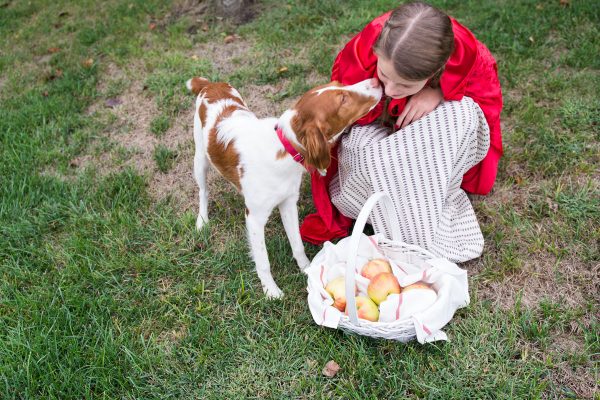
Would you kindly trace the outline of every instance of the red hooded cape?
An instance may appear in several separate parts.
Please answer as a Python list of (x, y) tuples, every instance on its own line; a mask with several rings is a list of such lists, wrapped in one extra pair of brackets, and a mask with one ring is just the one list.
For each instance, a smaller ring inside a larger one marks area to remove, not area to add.
[[(455, 40), (455, 48), (446, 65), (440, 80), (441, 89), (445, 100), (460, 100), (464, 96), (469, 96), (482, 108), (490, 129), (490, 148), (485, 158), (465, 174), (463, 178), (462, 187), (465, 191), (476, 194), (487, 194), (492, 189), (496, 176), (498, 162), (502, 154), (500, 115), (502, 107), (502, 97), (495, 60), (487, 48), (466, 28), (451, 18)], [(311, 175), (312, 194), (317, 213), (306, 216), (300, 229), (303, 240), (319, 245), (324, 241), (347, 236), (352, 220), (339, 212), (331, 202), (328, 190), (329, 184), (338, 169), (336, 157), (332, 157), (332, 162), (324, 178), (314, 171)], [(368, 24), (363, 30), (350, 40), (338, 55), (333, 65), (331, 79), (346, 84), (352, 84), (377, 76), (377, 58), (372, 48), (391, 12), (378, 17)], [(371, 123), (380, 116), (385, 105), (384, 98), (374, 109), (356, 123), (363, 125)], [(407, 98), (390, 100), (387, 110), (391, 116), (399, 116), (404, 108)], [(337, 154), (337, 146), (332, 150), (332, 154)]]

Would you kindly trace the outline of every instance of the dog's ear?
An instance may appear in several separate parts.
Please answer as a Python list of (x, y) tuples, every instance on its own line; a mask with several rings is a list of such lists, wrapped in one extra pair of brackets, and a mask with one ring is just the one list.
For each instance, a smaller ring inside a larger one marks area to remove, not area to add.
[(210, 82), (208, 79), (201, 77), (192, 77), (194, 78), (188, 80), (186, 83), (186, 87), (192, 92), (197, 95), (198, 95), (203, 88), (207, 86)]
[(306, 150), (305, 158), (305, 162), (319, 170), (326, 170), (331, 162), (330, 147), (326, 136), (327, 128), (326, 126), (319, 126), (316, 124), (310, 124), (305, 130), (303, 144)]

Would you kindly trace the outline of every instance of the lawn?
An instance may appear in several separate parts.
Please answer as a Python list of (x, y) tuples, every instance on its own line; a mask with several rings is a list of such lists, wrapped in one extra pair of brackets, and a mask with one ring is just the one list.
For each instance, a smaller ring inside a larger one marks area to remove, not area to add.
[[(446, 329), (451, 341), (421, 346), (352, 336), (314, 325), (306, 303), (306, 280), (295, 264), (278, 215), (269, 222), (266, 234), (274, 275), (286, 296), (278, 301), (265, 300), (245, 243), (243, 200), (221, 178), (211, 175), (210, 230), (196, 233), (197, 192), (191, 174), (193, 150), (191, 129), (193, 97), (186, 93), (184, 82), (195, 74), (228, 81), (235, 85), (259, 116), (276, 116), (312, 85), (327, 82), (333, 58), (346, 41), (374, 17), (395, 6), (398, 1), (260, 1), (254, 7), (254, 17), (240, 26), (212, 17), (191, 1), (127, 0), (87, 1), (0, 0), (0, 399), (75, 399), (92, 398), (159, 399), (322, 398), (367, 399), (415, 398), (460, 399), (599, 398), (600, 320), (600, 96), (600, 7), (595, 0), (510, 1), (436, 0), (435, 4), (470, 28), (497, 57), (504, 94), (503, 129), (505, 152), (493, 193), (473, 200), (487, 243), (482, 257), (462, 265), (469, 271), (472, 304), (458, 312)], [(301, 217), (313, 211), (309, 183), (305, 179), (299, 206)], [(338, 362), (342, 369), (331, 379), (320, 373), (329, 359)], [(307, 253), (311, 258), (320, 248), (306, 244)]]

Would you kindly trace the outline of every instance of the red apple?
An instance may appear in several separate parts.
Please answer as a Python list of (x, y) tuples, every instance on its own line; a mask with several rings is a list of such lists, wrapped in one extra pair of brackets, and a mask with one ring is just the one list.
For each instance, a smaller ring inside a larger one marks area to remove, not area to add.
[(432, 290), (430, 285), (424, 282), (420, 281), (419, 281), (412, 284), (402, 288), (402, 291), (403, 293), (410, 290), (417, 289), (427, 289)]
[[(365, 296), (357, 296), (355, 298), (358, 318), (359, 318), (374, 322), (378, 321), (379, 317), (379, 311), (376, 304), (369, 298)], [(346, 309), (346, 316), (348, 313)]]
[(401, 304), (399, 304), (397, 309), (396, 314), (399, 319), (404, 319), (424, 311), (431, 307), (437, 301), (437, 293), (433, 290), (429, 284), (419, 281), (403, 288), (401, 296), (403, 297)]
[(416, 314), (423, 312), (432, 306), (437, 301), (437, 295), (434, 289), (430, 285), (423, 282), (417, 282), (402, 288), (401, 294), (396, 296), (391, 296), (380, 305), (380, 322), (391, 322), (397, 320), (404, 320)]
[(370, 280), (374, 277), (380, 273), (387, 272), (392, 272), (392, 269), (388, 261), (381, 259), (372, 259), (363, 266), (361, 271), (361, 275), (366, 278)]
[(401, 290), (399, 283), (396, 277), (392, 273), (388, 272), (384, 272), (377, 275), (371, 280), (368, 286), (367, 291), (369, 297), (378, 305), (386, 299), (390, 294), (399, 294)]
[(325, 289), (331, 296), (334, 300), (333, 306), (339, 310), (343, 312), (345, 310), (346, 304), (345, 278), (346, 277), (341, 276), (332, 280), (326, 285)]

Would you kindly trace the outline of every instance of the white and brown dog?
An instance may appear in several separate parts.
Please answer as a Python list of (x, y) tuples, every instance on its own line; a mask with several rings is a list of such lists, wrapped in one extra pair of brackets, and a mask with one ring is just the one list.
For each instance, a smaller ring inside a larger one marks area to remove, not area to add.
[(223, 82), (212, 83), (203, 78), (192, 78), (187, 83), (187, 88), (197, 95), (194, 118), (194, 136), (195, 144), (194, 175), (199, 187), (199, 213), (196, 226), (200, 231), (208, 221), (208, 189), (206, 183), (206, 175), (209, 163), (244, 196), (246, 208), (246, 224), (252, 255), (264, 292), (268, 297), (277, 298), (283, 295), (272, 276), (264, 236), (264, 227), (273, 209), (278, 206), (285, 230), (292, 249), (293, 255), (302, 270), (309, 265), (299, 232), (297, 203), (303, 170), (314, 168), (324, 174), (330, 163), (330, 148), (342, 132), (349, 126), (372, 109), (380, 100), (383, 91), (376, 79), (366, 80), (350, 86), (344, 86), (335, 82), (312, 89), (302, 96), (293, 108), (285, 111), (279, 119), (273, 118), (258, 119), (248, 108), (236, 89)]

